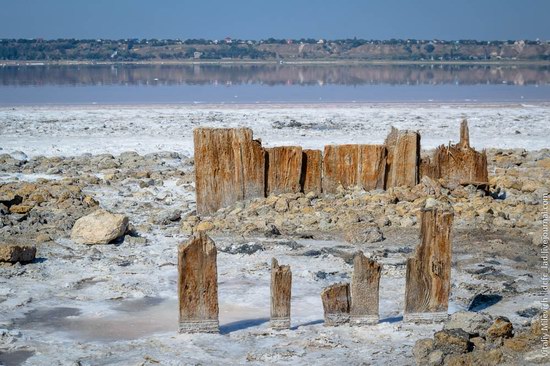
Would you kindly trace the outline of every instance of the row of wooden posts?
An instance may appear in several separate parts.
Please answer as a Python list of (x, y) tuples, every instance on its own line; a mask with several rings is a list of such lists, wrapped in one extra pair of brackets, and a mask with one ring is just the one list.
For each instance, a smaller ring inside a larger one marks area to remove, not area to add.
[(440, 145), (431, 157), (421, 158), (420, 133), (412, 131), (402, 131), (392, 128), (383, 145), (350, 144), (325, 146), (324, 151), (303, 149), (299, 146), (262, 147), (261, 141), (253, 139), (252, 129), (244, 128), (198, 128), (194, 130), (194, 147), (197, 212), (201, 214), (209, 214), (240, 200), (267, 196), (273, 194), (305, 192), (335, 193), (340, 186), (346, 189), (358, 186), (365, 190), (386, 189), (393, 187), (413, 187), (425, 176), (435, 179), (445, 179), (451, 184), (486, 183), (488, 179), (486, 154), (478, 152), (470, 147), (467, 121), (463, 121), (460, 130), (460, 142), (455, 145)]
[[(406, 266), (406, 281), (404, 321), (409, 322), (438, 321), (447, 317), (448, 303), (450, 291), (451, 259), (451, 246), (450, 235), (453, 217), (452, 212), (432, 208), (421, 211), (420, 243), (417, 247), (412, 257), (408, 258)], [(198, 232), (186, 243), (180, 245), (178, 251), (179, 331), (183, 333), (219, 331), (218, 281), (217, 276), (217, 251), (214, 241), (204, 232)], [(324, 289), (321, 294), (324, 311), (325, 325), (330, 326), (350, 322), (357, 325), (366, 324), (376, 324), (379, 320), (379, 287), (382, 265), (358, 252), (354, 257), (353, 263), (354, 267), (351, 284), (345, 283), (334, 284)], [(276, 259), (272, 259), (271, 272), (271, 328), (276, 329), (285, 329), (290, 328), (292, 275), (289, 265), (279, 265)]]

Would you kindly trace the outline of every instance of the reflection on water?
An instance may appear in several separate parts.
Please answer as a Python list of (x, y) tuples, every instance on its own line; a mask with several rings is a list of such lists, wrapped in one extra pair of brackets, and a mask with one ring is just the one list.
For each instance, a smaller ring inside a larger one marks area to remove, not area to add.
[(70, 66), (12, 66), (0, 67), (0, 86), (87, 85), (203, 85), (215, 84), (228, 85), (243, 84), (278, 85), (322, 85), (331, 84), (352, 86), (384, 84), (395, 85), (418, 85), (461, 84), (470, 85), (487, 84), (536, 85), (550, 84), (550, 66), (546, 65), (513, 66), (475, 65), (281, 65), (273, 64), (251, 65), (239, 65), (188, 64), (184, 65), (92, 65)]
[(550, 102), (550, 65), (515, 66), (461, 65), (320, 65), (256, 64), (238, 65), (206, 64), (186, 64), (182, 65), (113, 65), (47, 66), (0, 66), (0, 105), (9, 106), (28, 104), (194, 104), (202, 103), (223, 104), (273, 103), (330, 103), (455, 102), (459, 103), (508, 102)]

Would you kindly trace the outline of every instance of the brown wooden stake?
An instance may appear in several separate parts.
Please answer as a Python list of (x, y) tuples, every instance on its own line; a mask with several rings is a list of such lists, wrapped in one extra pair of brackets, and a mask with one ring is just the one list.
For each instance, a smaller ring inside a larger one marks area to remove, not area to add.
[(313, 192), (317, 194), (322, 194), (322, 150), (313, 150), (307, 149), (303, 150), (302, 161), (302, 189), (305, 194)]
[(198, 232), (186, 243), (180, 245), (178, 249), (178, 283), (179, 305), (179, 333), (205, 332), (214, 333), (219, 331), (218, 312), (217, 265), (216, 261), (217, 253), (215, 243), (203, 232)]
[(272, 194), (291, 193), (301, 192), (302, 155), (302, 148), (298, 146), (282, 146), (267, 149), (267, 176), (266, 195)]
[(324, 289), (321, 294), (324, 311), (325, 326), (337, 326), (348, 322), (350, 314), (350, 287), (348, 283), (338, 283), (330, 286)]
[(278, 265), (277, 259), (273, 258), (271, 268), (271, 327), (274, 329), (286, 329), (290, 328), (291, 291), (292, 279), (292, 274), (289, 265)]
[(350, 321), (351, 325), (372, 324), (377, 324), (379, 320), (379, 286), (382, 266), (375, 261), (368, 258), (361, 251), (355, 254), (353, 262), (353, 272), (351, 286), (351, 298)]
[(388, 153), (386, 161), (387, 162), (386, 173), (386, 181), (385, 188), (398, 187), (402, 186), (411, 187), (415, 186), (419, 181), (420, 149), (420, 136), (417, 132), (409, 131), (400, 131), (393, 126), (390, 133), (387, 137), (385, 143)]
[(196, 128), (194, 132), (194, 150), (196, 186), (197, 212), (201, 214), (212, 213), (239, 200), (265, 196), (265, 154), (260, 142), (252, 139), (252, 130), (245, 128)]
[(421, 210), (421, 243), (416, 249), (413, 257), (407, 260), (404, 322), (427, 322), (443, 320), (447, 318), (448, 303), (450, 291), (451, 261), (451, 245), (450, 236), (453, 218), (453, 212), (443, 211), (434, 208)]

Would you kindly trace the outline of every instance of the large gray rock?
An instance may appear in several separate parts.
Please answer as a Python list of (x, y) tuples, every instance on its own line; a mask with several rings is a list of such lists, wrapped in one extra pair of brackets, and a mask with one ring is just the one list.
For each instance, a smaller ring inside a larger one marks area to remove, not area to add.
[(128, 226), (128, 219), (126, 216), (119, 214), (113, 214), (101, 209), (83, 217), (76, 221), (71, 233), (71, 239), (77, 243), (86, 244), (106, 244), (124, 235)]
[(36, 248), (34, 245), (30, 245), (8, 244), (0, 243), (0, 262), (8, 262), (12, 263), (21, 262), (29, 262), (35, 259), (36, 252)]
[(462, 329), (473, 337), (478, 336), (486, 336), (487, 330), (491, 325), (492, 321), (491, 316), (483, 314), (474, 312), (460, 311), (451, 315), (449, 320), (444, 326), (444, 330), (457, 329)]

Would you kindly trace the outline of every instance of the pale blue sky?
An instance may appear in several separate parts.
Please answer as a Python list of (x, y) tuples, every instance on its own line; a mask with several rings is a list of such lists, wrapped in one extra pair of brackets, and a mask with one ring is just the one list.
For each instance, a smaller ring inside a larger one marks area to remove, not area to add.
[(10, 0), (0, 0), (0, 38), (182, 38), (196, 38), (219, 39), (228, 36), (245, 39), (282, 38), (345, 38), (388, 39), (392, 38), (443, 39), (451, 40), (462, 39), (504, 40), (511, 39), (550, 39), (550, 0), (327, 0), (323, 1), (289, 0), (264, 1), (258, 0)]

